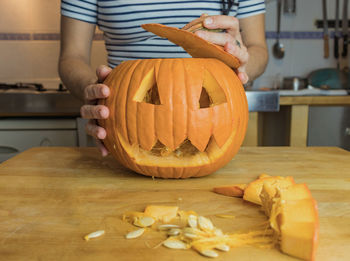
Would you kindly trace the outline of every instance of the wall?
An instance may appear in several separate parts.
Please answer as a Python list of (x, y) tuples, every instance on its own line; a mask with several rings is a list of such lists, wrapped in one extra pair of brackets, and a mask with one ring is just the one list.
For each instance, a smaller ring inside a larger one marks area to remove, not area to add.
[[(282, 14), (281, 21), (281, 25), (282, 37), (281, 41), (285, 47), (285, 57), (280, 60), (273, 57), (272, 52), (272, 47), (275, 42), (275, 38), (277, 15), (277, 4), (276, 0), (267, 0), (266, 24), (267, 40), (269, 51), (269, 63), (265, 72), (259, 79), (254, 82), (254, 88), (258, 88), (263, 86), (270, 87), (274, 85), (274, 80), (286, 76), (299, 76), (306, 77), (312, 71), (319, 68), (330, 67), (336, 67), (337, 63), (333, 55), (333, 39), (329, 41), (330, 55), (328, 59), (323, 58), (323, 38), (322, 29), (317, 29), (315, 25), (316, 19), (322, 19), (322, 0), (296, 0), (296, 14)], [(328, 19), (335, 19), (335, 0), (327, 0)], [(349, 58), (340, 61), (342, 66), (349, 65)], [(342, 6), (343, 0), (340, 0), (340, 19), (342, 16)], [(335, 29), (329, 29), (331, 34)], [(349, 7), (349, 15), (350, 13), (350, 5)]]
[[(59, 81), (57, 66), (59, 51), (59, 14), (60, 0), (0, 0), (0, 82), (36, 81), (45, 83), (48, 87), (56, 88)], [(282, 15), (282, 24), (283, 37), (282, 41), (285, 46), (286, 52), (285, 58), (277, 61), (270, 52), (270, 61), (266, 71), (254, 84), (254, 89), (263, 86), (272, 86), (276, 75), (282, 76), (306, 76), (310, 71), (322, 67), (333, 67), (337, 64), (333, 57), (323, 59), (323, 50), (322, 31), (314, 26), (314, 20), (322, 18), (322, 8), (320, 0), (297, 0), (297, 8), (296, 15)], [(276, 29), (276, 0), (267, 0), (266, 27), (270, 51), (274, 42), (274, 33)], [(92, 67), (105, 63), (105, 53), (103, 41), (94, 41), (92, 55)], [(329, 9), (329, 18), (334, 18), (334, 1), (327, 1)], [(332, 40), (330, 46), (332, 51)]]
[[(60, 0), (0, 0), (0, 82), (43, 82), (47, 88), (57, 88), (59, 82), (60, 82), (57, 70), (59, 51), (59, 44), (60, 4)], [(106, 64), (106, 55), (103, 41), (94, 41), (91, 62), (94, 67), (100, 64)]]

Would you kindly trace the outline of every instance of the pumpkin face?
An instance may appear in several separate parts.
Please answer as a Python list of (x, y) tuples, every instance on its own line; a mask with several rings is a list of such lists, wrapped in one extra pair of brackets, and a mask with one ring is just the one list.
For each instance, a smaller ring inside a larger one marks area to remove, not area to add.
[(189, 58), (182, 59), (162, 59), (136, 60), (124, 62), (112, 71), (105, 82), (111, 89), (110, 97), (101, 102), (110, 109), (109, 119), (100, 121), (100, 125), (106, 129), (107, 136), (104, 142), (110, 153), (125, 166), (139, 173), (151, 176), (167, 178), (183, 178), (210, 174), (231, 160), (238, 150), (243, 140), (245, 134), (248, 116), (248, 109), (244, 90), (240, 81), (234, 72), (223, 63), (215, 59)]

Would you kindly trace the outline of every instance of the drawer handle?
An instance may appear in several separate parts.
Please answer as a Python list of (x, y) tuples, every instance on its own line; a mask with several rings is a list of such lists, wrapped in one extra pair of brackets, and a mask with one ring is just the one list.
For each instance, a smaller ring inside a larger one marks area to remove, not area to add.
[(45, 147), (52, 146), (52, 142), (47, 138), (45, 138), (40, 142), (40, 146)]
[(350, 127), (347, 127), (345, 130), (345, 135), (350, 136)]
[(7, 146), (0, 146), (0, 154), (6, 154), (13, 153), (17, 153), (20, 151), (15, 148)]

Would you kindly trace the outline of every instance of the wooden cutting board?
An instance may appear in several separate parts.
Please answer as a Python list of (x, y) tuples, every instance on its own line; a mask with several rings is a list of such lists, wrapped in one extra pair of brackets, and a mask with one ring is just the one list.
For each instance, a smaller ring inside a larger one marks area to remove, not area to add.
[[(123, 235), (134, 228), (120, 219), (124, 212), (132, 210), (142, 211), (147, 204), (177, 205), (184, 210), (193, 210), (200, 214), (211, 218), (214, 224), (225, 232), (243, 231), (267, 220), (257, 206), (238, 199), (222, 196), (211, 192), (212, 186), (249, 182), (262, 173), (285, 176), (292, 175), (298, 183), (306, 182), (318, 202), (320, 219), (320, 243), (316, 260), (350, 260), (350, 253), (348, 249), (350, 245), (350, 152), (335, 148), (243, 147), (235, 158), (226, 167), (207, 177), (182, 180), (172, 180), (154, 179), (135, 174), (123, 168), (110, 158), (101, 158), (95, 148), (36, 148), (29, 150), (6, 162), (0, 164), (0, 252), (1, 260), (207, 260), (192, 250), (171, 250), (164, 247), (152, 248), (163, 239), (158, 233), (148, 232), (138, 239), (126, 240)], [(297, 260), (274, 249), (261, 249), (253, 247), (240, 247), (221, 254), (216, 260)], [(84, 235), (103, 228), (107, 233), (103, 237), (86, 242), (82, 239)], [(217, 218), (216, 214), (235, 215), (234, 219)]]

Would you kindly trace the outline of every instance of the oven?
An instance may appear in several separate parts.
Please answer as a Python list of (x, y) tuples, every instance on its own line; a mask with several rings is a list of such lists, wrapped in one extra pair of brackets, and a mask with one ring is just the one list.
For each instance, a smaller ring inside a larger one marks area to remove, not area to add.
[(84, 132), (84, 122), (79, 117), (82, 103), (67, 91), (62, 84), (58, 85), (57, 89), (46, 89), (41, 83), (0, 83), (0, 163), (23, 151), (33, 147), (44, 146), (79, 146), (88, 144), (87, 138)]

